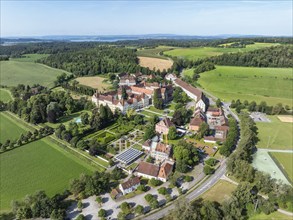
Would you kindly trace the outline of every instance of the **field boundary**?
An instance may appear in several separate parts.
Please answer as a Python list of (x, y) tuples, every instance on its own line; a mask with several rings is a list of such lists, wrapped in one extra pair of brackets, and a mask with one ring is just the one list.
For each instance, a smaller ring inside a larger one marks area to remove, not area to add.
[(277, 159), (272, 153), (273, 152), (267, 152), (268, 154), (272, 159), (283, 174), (291, 185), (293, 185), (293, 182), (289, 177), (287, 173), (284, 169), (283, 167)]

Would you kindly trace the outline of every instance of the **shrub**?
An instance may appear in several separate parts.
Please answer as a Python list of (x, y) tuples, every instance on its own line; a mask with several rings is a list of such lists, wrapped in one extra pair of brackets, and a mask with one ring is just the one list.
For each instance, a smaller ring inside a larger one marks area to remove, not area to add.
[(101, 217), (106, 217), (106, 215), (107, 213), (105, 209), (100, 209), (98, 213), (98, 216)]
[(168, 193), (166, 187), (162, 187), (158, 189), (158, 193), (164, 195), (166, 195)]
[(150, 185), (156, 187), (154, 186), (158, 186), (162, 184), (162, 181), (154, 179), (155, 178), (153, 178), (149, 180), (148, 183)]
[(215, 166), (217, 163), (219, 161), (214, 158), (210, 158), (204, 162), (206, 163), (204, 164), (211, 166)]
[(204, 169), (204, 172), (206, 175), (210, 175), (214, 173), (215, 170), (211, 167), (209, 165), (205, 165), (203, 171)]

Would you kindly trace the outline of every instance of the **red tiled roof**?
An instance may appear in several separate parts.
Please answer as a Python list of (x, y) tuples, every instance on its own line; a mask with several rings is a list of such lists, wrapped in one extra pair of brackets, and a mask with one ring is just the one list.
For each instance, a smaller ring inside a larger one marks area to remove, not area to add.
[(156, 149), (155, 150), (159, 152), (169, 153), (170, 147), (169, 149), (168, 145), (166, 145), (160, 142), (160, 144), (159, 142), (156, 146)]
[(157, 177), (159, 170), (159, 166), (149, 163), (142, 161), (141, 163), (140, 161), (138, 168), (137, 167), (137, 172), (151, 176), (156, 177)]
[(121, 184), (122, 188), (125, 189), (131, 188), (133, 186), (140, 184), (140, 179), (139, 177), (135, 177), (133, 178), (132, 178), (125, 182)]
[(185, 89), (196, 96), (197, 96), (197, 98), (198, 100), (202, 98), (202, 94), (204, 94), (198, 89), (185, 82), (180, 79), (176, 78), (178, 79), (175, 79), (175, 83), (179, 85), (181, 87)]
[(200, 117), (195, 117), (197, 118), (193, 118), (190, 122), (190, 125), (193, 126), (200, 126), (204, 121), (205, 120)]
[(173, 167), (173, 165), (170, 165), (172, 164), (165, 162), (167, 163), (164, 163), (161, 167), (159, 172), (158, 177), (167, 179), (167, 178), (172, 171)]

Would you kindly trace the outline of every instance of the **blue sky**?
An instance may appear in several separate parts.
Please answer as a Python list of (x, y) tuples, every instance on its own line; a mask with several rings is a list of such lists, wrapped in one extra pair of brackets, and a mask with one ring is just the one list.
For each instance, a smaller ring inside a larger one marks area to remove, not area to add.
[(157, 34), (203, 35), (236, 34), (283, 35), (292, 35), (292, 1), (263, 1), (241, 0), (235, 1), (141, 1), (39, 1), (15, 1), (1, 0), (1, 36), (32, 36), (55, 35), (86, 35)]

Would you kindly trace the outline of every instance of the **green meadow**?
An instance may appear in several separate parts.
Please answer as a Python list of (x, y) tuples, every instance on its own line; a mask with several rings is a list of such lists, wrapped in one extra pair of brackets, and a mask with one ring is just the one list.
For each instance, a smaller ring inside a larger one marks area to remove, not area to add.
[[(238, 99), (242, 100), (255, 101), (258, 103), (265, 100), (270, 105), (274, 105), (278, 103), (292, 107), (292, 98), (293, 94), (292, 85), (292, 68), (266, 68), (244, 67), (220, 66), (216, 66), (216, 69), (208, 72), (201, 73), (198, 82), (202, 88), (225, 101), (229, 101)], [(183, 73), (192, 75), (192, 69)]]
[(44, 190), (50, 196), (63, 192), (66, 188), (67, 190), (71, 179), (79, 177), (81, 173), (90, 173), (94, 171), (92, 167), (58, 146), (51, 142), (46, 138), (36, 141), (7, 152), (0, 154), (1, 167), (0, 168), (1, 183), (0, 188), (0, 211), (6, 211), (10, 210), (10, 205), (12, 200), (18, 200), (24, 198), (27, 194), (31, 194), (39, 190)]
[(170, 50), (174, 48), (175, 47), (163, 46), (159, 46), (155, 48), (139, 49), (137, 51), (137, 56), (150, 57), (157, 58), (168, 59), (167, 57), (163, 57), (165, 56), (158, 54), (161, 52), (165, 52)]
[(35, 63), (31, 62), (15, 61), (1, 61), (0, 66), (0, 70), (1, 74), (0, 79), (1, 85), (14, 86), (21, 84), (30, 85), (39, 84), (48, 87), (53, 87), (57, 76), (61, 74), (66, 71), (55, 69), (42, 64)]
[(256, 123), (258, 130), (258, 137), (260, 140), (257, 145), (257, 147), (261, 148), (276, 149), (287, 150), (293, 149), (293, 142), (292, 138), (293, 128), (293, 124), (291, 123), (282, 122), (276, 117), (278, 116), (267, 116), (271, 121), (271, 123), (258, 122)]
[(277, 160), (281, 169), (285, 174), (285, 176), (289, 178), (292, 184), (293, 180), (293, 153), (287, 153), (271, 152), (270, 154)]
[(0, 101), (7, 102), (11, 101), (13, 98), (9, 90), (1, 88), (0, 89)]
[(0, 112), (0, 142), (3, 144), (7, 139), (14, 140), (18, 139), (19, 138), (21, 134), (26, 133), (28, 130), (23, 126), (18, 123), (6, 114), (4, 112)]
[(23, 54), (25, 55), (21, 55), (23, 56), (19, 58), (10, 58), (11, 61), (15, 61), (28, 62), (34, 62), (40, 59), (48, 57), (51, 54)]
[(246, 52), (267, 47), (279, 45), (280, 44), (272, 43), (254, 43), (256, 44), (248, 45), (244, 48), (230, 48), (210, 47), (205, 47), (185, 48), (178, 48), (170, 50), (164, 52), (164, 54), (171, 56), (182, 58), (186, 59), (195, 60), (208, 57), (220, 55), (224, 53), (225, 53)]

